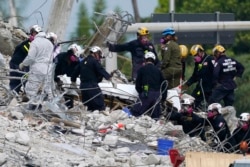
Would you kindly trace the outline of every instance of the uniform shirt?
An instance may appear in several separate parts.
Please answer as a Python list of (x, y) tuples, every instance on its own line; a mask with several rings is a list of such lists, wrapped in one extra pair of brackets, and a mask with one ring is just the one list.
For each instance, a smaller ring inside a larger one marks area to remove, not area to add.
[(227, 124), (225, 120), (221, 114), (218, 114), (218, 115), (211, 119), (208, 119), (210, 122), (214, 130), (217, 134), (220, 140), (221, 141), (225, 140), (225, 139), (230, 137), (231, 135), (230, 131)]
[(71, 77), (71, 81), (74, 82), (76, 82), (76, 78), (80, 75), (80, 78), (81, 82), (87, 82), (98, 83), (102, 81), (103, 77), (107, 80), (108, 80), (112, 77), (111, 76), (102, 66), (99, 62), (99, 61), (95, 59), (92, 55), (89, 55), (82, 61), (80, 63), (76, 68), (73, 73)]
[(146, 63), (146, 65), (140, 68), (137, 73), (136, 85), (136, 89), (138, 93), (142, 93), (143, 91), (143, 87), (144, 85), (148, 85), (149, 90), (156, 91), (160, 91), (160, 89), (161, 85), (164, 80), (163, 76), (160, 70), (152, 63)]
[(167, 42), (165, 47), (161, 49), (162, 62), (161, 69), (172, 68), (177, 68), (181, 70), (182, 70), (181, 58), (180, 54), (180, 50), (179, 46), (176, 42), (171, 40), (172, 41)]
[(201, 140), (205, 140), (204, 133), (205, 132), (203, 127), (205, 123), (205, 119), (200, 117), (197, 115), (193, 113), (190, 115), (185, 114), (187, 113), (181, 113), (174, 111), (169, 113), (171, 114), (169, 119), (173, 121), (177, 121), (178, 126), (179, 125), (182, 125), (184, 133), (187, 134), (189, 134), (190, 137), (193, 137), (199, 135), (203, 139)]
[(154, 45), (150, 42), (147, 43), (149, 44), (142, 44), (139, 39), (138, 39), (122, 44), (109, 44), (109, 50), (112, 52), (120, 52), (127, 51), (131, 52), (132, 60), (132, 62), (138, 64), (142, 64), (144, 61), (144, 56), (146, 51), (148, 51), (152, 52), (156, 55), (156, 59), (155, 64), (158, 64), (159, 62), (156, 51), (155, 50)]
[(249, 141), (250, 139), (250, 130), (249, 126), (248, 129), (242, 129), (242, 127), (238, 127), (234, 130), (233, 135), (238, 145), (241, 141), (246, 140), (244, 141)]
[(65, 74), (69, 77), (71, 77), (71, 76), (74, 70), (79, 63), (79, 62), (76, 58), (76, 61), (72, 61), (70, 60), (70, 56), (75, 56), (73, 55), (69, 51), (67, 52), (62, 52), (58, 54), (54, 60), (54, 61), (56, 64), (54, 80), (57, 81), (59, 81), (59, 78), (56, 76)]
[(213, 84), (220, 84), (225, 88), (231, 90), (231, 89), (235, 89), (237, 86), (234, 80), (234, 77), (242, 77), (242, 75), (244, 71), (244, 66), (233, 58), (230, 58), (225, 55), (221, 55), (216, 61), (214, 66), (213, 77)]
[(205, 92), (206, 91), (211, 91), (211, 90), (213, 87), (213, 82), (212, 84), (211, 80), (213, 76), (213, 71), (214, 67), (213, 60), (214, 62), (213, 57), (206, 54), (205, 54), (201, 62), (202, 63), (195, 63), (194, 69), (192, 75), (188, 80), (186, 84), (189, 86), (196, 82), (199, 87), (202, 82), (202, 85), (201, 85)]
[(26, 58), (22, 62), (24, 66), (29, 66), (31, 71), (34, 73), (48, 74), (48, 72), (51, 73), (51, 66), (53, 58), (53, 45), (49, 40), (44, 37), (46, 37), (46, 33), (44, 32), (39, 32), (35, 37), (33, 41), (31, 42), (28, 54)]
[(12, 63), (18, 65), (25, 59), (28, 53), (31, 41), (29, 39), (24, 41), (23, 42), (16, 46), (14, 52), (10, 61), (10, 63)]

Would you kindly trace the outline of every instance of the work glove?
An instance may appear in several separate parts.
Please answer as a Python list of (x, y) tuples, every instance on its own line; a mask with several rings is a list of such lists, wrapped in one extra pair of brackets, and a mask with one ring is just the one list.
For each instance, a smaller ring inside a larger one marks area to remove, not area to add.
[(19, 69), (22, 70), (24, 69), (24, 64), (22, 63), (19, 64)]
[(70, 87), (72, 89), (77, 89), (77, 87), (76, 82), (71, 82)]
[(28, 79), (28, 75), (29, 77), (28, 73), (24, 74), (23, 77), (24, 79)]

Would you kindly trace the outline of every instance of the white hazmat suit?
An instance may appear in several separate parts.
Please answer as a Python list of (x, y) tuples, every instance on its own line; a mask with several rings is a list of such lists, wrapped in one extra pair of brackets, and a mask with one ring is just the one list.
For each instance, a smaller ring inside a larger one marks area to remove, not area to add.
[(43, 90), (48, 94), (49, 98), (52, 97), (51, 82), (52, 72), (53, 48), (53, 44), (49, 40), (45, 38), (46, 34), (43, 32), (39, 32), (35, 37), (33, 41), (31, 42), (28, 54), (24, 61), (22, 62), (24, 66), (28, 66), (30, 67), (30, 71), (28, 76), (28, 80), (26, 84), (25, 89), (26, 94), (29, 99), (36, 97), (39, 90)]

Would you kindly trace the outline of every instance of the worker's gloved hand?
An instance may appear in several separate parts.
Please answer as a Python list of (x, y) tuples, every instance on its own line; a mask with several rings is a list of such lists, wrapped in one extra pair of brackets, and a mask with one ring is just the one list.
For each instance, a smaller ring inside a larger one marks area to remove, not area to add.
[(19, 64), (19, 69), (22, 70), (24, 69), (24, 64), (22, 63)]
[(77, 89), (77, 87), (76, 82), (71, 82), (70, 87), (72, 89)]

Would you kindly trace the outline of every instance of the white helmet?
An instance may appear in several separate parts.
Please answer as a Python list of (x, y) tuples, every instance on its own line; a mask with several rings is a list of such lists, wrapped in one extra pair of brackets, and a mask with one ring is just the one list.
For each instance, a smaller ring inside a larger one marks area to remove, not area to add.
[(181, 100), (181, 104), (186, 105), (192, 105), (193, 103), (193, 101), (189, 98), (185, 98)]
[(42, 31), (42, 28), (38, 25), (33, 25), (32, 27), (31, 25), (30, 32), (33, 31), (37, 32), (38, 33)]
[(77, 45), (77, 50), (75, 54), (77, 57), (80, 57), (81, 54), (83, 54), (84, 50), (80, 45)]
[(46, 34), (46, 38), (53, 40), (53, 43), (57, 43), (57, 36), (54, 32), (50, 32)]
[(241, 121), (249, 121), (250, 114), (248, 113), (241, 113), (240, 118)]
[(145, 59), (152, 58), (154, 61), (156, 58), (156, 57), (154, 53), (152, 52), (146, 52), (146, 54), (144, 56)]
[(75, 56), (79, 57), (81, 53), (82, 55), (83, 51), (83, 48), (82, 50), (81, 46), (78, 45), (74, 43), (75, 44), (71, 44), (68, 48), (68, 50), (69, 50), (73, 49)]
[(92, 48), (91, 46), (90, 52), (94, 53), (99, 52), (100, 52), (100, 56), (103, 58), (104, 58), (103, 53), (101, 48), (97, 46), (93, 46)]
[(217, 110), (219, 114), (220, 113), (221, 114), (222, 107), (221, 104), (217, 103), (213, 103), (208, 106), (208, 111)]

